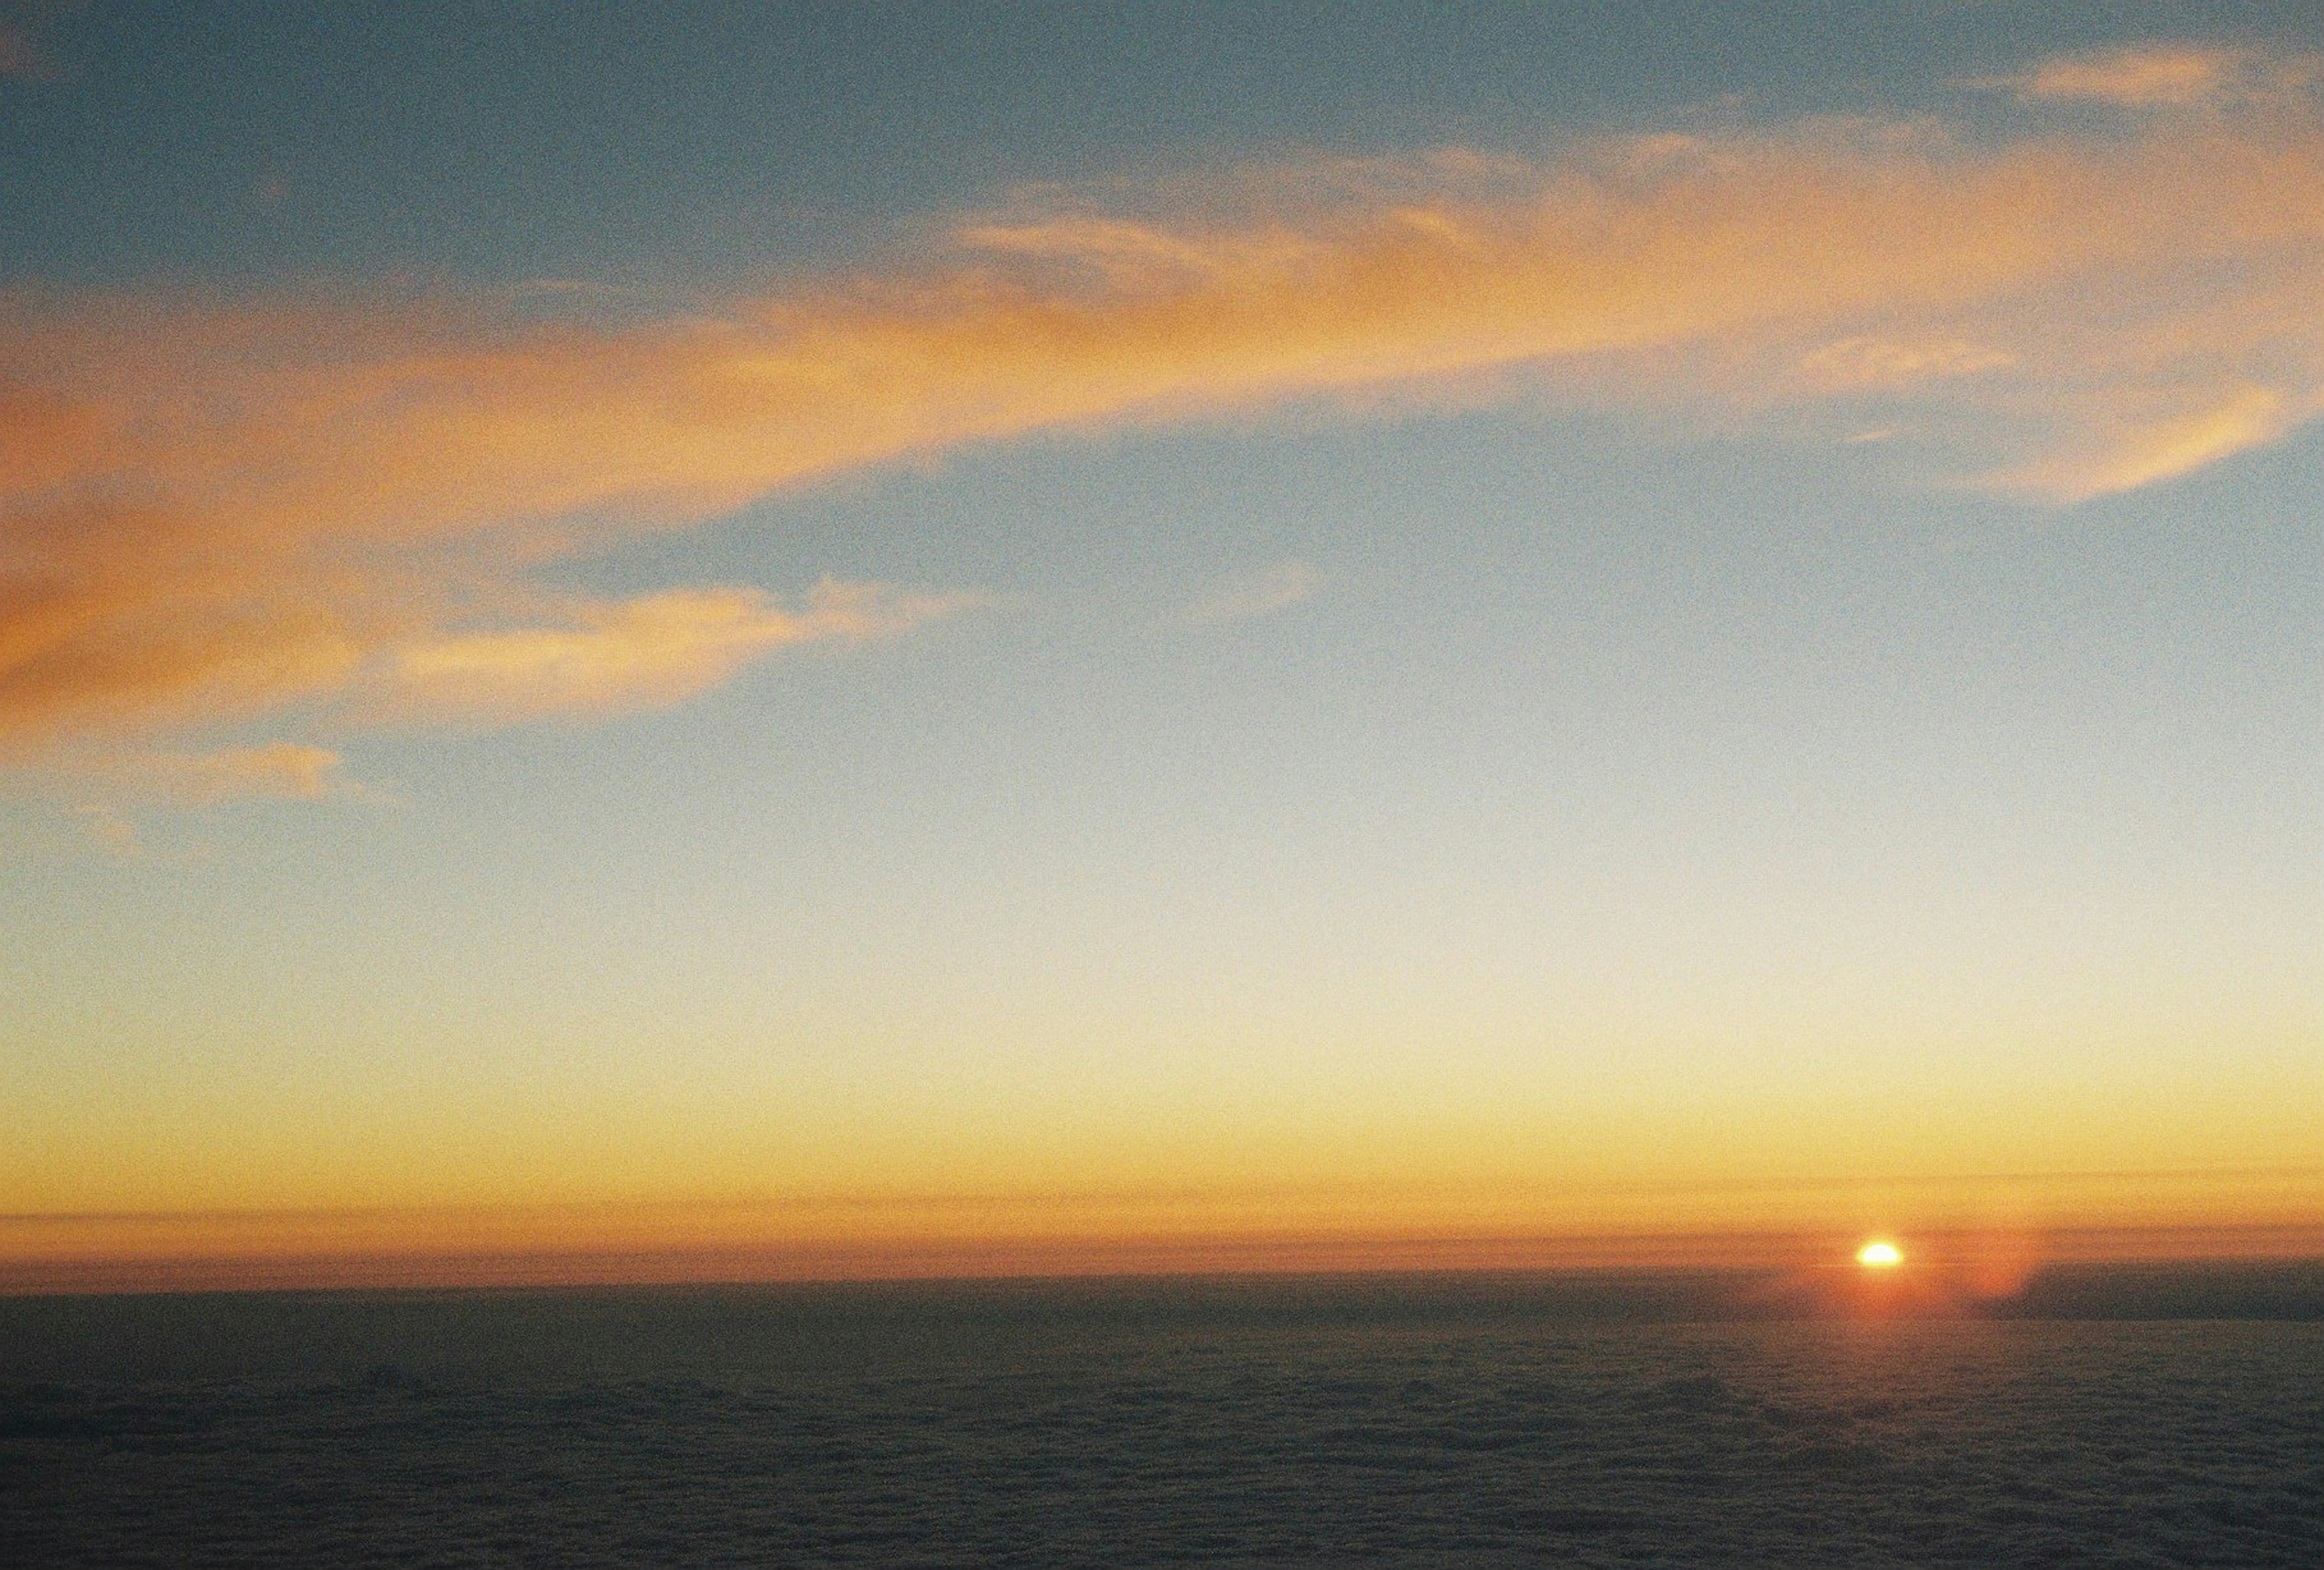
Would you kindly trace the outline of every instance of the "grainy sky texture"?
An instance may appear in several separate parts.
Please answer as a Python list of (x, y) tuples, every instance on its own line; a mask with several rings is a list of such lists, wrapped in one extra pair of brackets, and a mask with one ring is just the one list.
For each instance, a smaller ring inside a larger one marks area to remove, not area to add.
[(2324, 1221), (2324, 799), (2319, 770), (2324, 417), (2324, 32), (2309, 6), (680, 6), (586, 19), (563, 7), (155, 10), (97, 4), (0, 14), (0, 1280), (403, 1279), (1592, 1257), (1914, 1229), (2005, 1262), (2070, 1249), (2263, 1246)]

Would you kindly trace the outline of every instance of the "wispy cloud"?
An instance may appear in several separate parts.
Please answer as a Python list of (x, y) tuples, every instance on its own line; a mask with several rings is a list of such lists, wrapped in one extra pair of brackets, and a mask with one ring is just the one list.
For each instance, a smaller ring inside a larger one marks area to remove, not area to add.
[(901, 456), (1092, 423), (1225, 417), (1299, 401), (1377, 402), (1379, 390), (1486, 378), (1624, 405), (1831, 408), (1849, 429), (1894, 427), (1906, 404), (1967, 408), (1995, 445), (1952, 454), (1960, 470), (2034, 498), (2066, 503), (2157, 481), (2282, 436), (2324, 401), (2324, 126), (2311, 95), (2297, 113), (2218, 114), (2090, 139), (1960, 143), (1925, 125), (1822, 124), (1756, 134), (1607, 141), (1535, 163), (1457, 153), (1254, 171), (1205, 192), (1129, 190), (964, 219), (937, 252), (898, 269), (606, 319), (576, 293), (556, 314), (440, 295), (246, 297), (19, 291), (0, 304), (0, 752), (20, 756), (323, 703), (354, 716), (492, 721), (626, 710), (697, 694), (775, 648), (899, 631), (958, 602), (835, 585), (796, 611), (750, 587), (683, 587), (623, 604), (574, 604), (536, 586), (540, 564), (715, 517), (773, 491)]
[(0, 0), (0, 77), (51, 82), (67, 75), (49, 42), (57, 23), (79, 7), (79, 0)]
[(254, 797), (280, 799), (319, 799), (348, 789), (340, 772), (343, 760), (338, 753), (323, 747), (278, 741), (256, 746), (226, 749), (202, 753), (160, 753), (134, 756), (113, 764), (109, 771), (114, 780), (137, 798), (180, 806), (207, 806)]
[(1985, 84), (2012, 89), (2024, 100), (2082, 100), (2128, 108), (2185, 107), (2229, 100), (2275, 97), (2315, 84), (2321, 57), (2312, 54), (2264, 54), (2250, 49), (2192, 43), (2160, 43), (2135, 45), (2048, 60), (2022, 74), (1992, 79)]
[(586, 604), (574, 607), (564, 624), (438, 634), (394, 648), (377, 685), (376, 712), (401, 716), (504, 724), (551, 715), (601, 715), (675, 703), (724, 681), (752, 660), (773, 649), (824, 640), (856, 641), (897, 633), (967, 603), (963, 596), (900, 596), (881, 586), (824, 582), (801, 612), (785, 610), (759, 590), (733, 587), (678, 590), (622, 602)]
[(75, 809), (90, 845), (114, 857), (130, 859), (143, 855), (145, 847), (136, 823), (112, 803), (84, 803)]
[(1225, 578), (1182, 612), (1179, 619), (1191, 625), (1211, 625), (1254, 620), (1293, 606), (1313, 597), (1321, 586), (1321, 576), (1310, 563), (1296, 559), (1287, 559)]
[(2227, 457), (2269, 443), (2324, 411), (2324, 393), (2312, 386), (2294, 393), (2278, 386), (2247, 383), (2219, 386), (2209, 398), (2160, 418), (2115, 420), (2098, 441), (2034, 461), (1997, 477), (1999, 484), (2073, 501), (2121, 493), (2190, 473)]
[(1934, 379), (1969, 375), (2016, 365), (2015, 354), (1950, 337), (1903, 341), (1876, 337), (1853, 336), (1818, 346), (1803, 356), (1796, 368), (1803, 382), (1815, 390), (1831, 392), (1904, 390)]
[(73, 808), (91, 845), (124, 859), (144, 855), (146, 848), (137, 819), (155, 809), (189, 810), (256, 799), (317, 801), (334, 797), (371, 797), (377, 794), (346, 776), (342, 754), (320, 746), (278, 741), (257, 745), (194, 753), (152, 751), (105, 753), (59, 761), (47, 771), (67, 799), (80, 799)]
[(0, 23), (0, 77), (38, 78), (46, 75), (46, 69), (42, 55), (35, 48), (29, 35), (20, 27)]

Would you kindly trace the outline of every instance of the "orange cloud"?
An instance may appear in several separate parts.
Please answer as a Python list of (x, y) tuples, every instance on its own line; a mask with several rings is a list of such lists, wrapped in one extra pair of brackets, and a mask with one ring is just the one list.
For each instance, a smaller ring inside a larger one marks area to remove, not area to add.
[(897, 631), (954, 603), (936, 598), (789, 613), (751, 588), (684, 588), (617, 606), (543, 602), (528, 576), (540, 563), (714, 517), (779, 488), (905, 455), (1094, 422), (1183, 419), (1511, 373), (1611, 402), (1777, 404), (1949, 400), (1985, 411), (2013, 449), (1982, 458), (2001, 485), (2065, 502), (2179, 475), (2313, 417), (2324, 374), (2324, 127), (2309, 109), (2098, 142), (1964, 146), (1924, 127), (1814, 126), (1784, 134), (1604, 143), (1538, 165), (1461, 154), (1265, 171), (1196, 202), (1166, 193), (1116, 208), (986, 215), (954, 230), (947, 254), (908, 270), (738, 297), (658, 320), (520, 315), (475, 300), (348, 296), (231, 301), (156, 294), (0, 296), (0, 744), (16, 755), (318, 702), (378, 716), (515, 719), (674, 702), (805, 638)]
[(881, 586), (825, 582), (814, 591), (806, 612), (786, 612), (757, 590), (729, 587), (673, 591), (629, 601), (578, 606), (569, 625), (432, 635), (393, 649), (381, 684), (381, 708), (401, 716), (504, 723), (557, 714), (601, 714), (671, 704), (724, 681), (751, 660), (772, 649), (829, 638), (852, 641), (898, 633), (962, 603), (961, 596), (898, 596)]
[(2119, 493), (2181, 476), (2234, 454), (2269, 443), (2324, 411), (2324, 393), (2312, 390), (2297, 399), (2278, 387), (2249, 383), (2222, 388), (2196, 407), (2153, 420), (2116, 421), (2086, 449), (2048, 457), (2001, 477), (2002, 484), (2074, 501)]
[(200, 806), (251, 797), (317, 800), (345, 788), (338, 772), (343, 761), (339, 753), (321, 747), (279, 741), (258, 746), (227, 749), (200, 754), (157, 753), (134, 759), (116, 766), (114, 774), (137, 795), (178, 805)]

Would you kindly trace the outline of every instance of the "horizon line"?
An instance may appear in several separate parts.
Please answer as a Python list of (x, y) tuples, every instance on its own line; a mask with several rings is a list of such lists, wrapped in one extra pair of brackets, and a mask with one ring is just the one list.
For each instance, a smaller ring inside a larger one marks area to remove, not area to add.
[[(616, 1247), (452, 1247), (0, 1260), (0, 1298), (236, 1292), (1066, 1280), (1663, 1271), (1789, 1275), (1848, 1274), (1859, 1233), (1830, 1228), (1658, 1233), (1272, 1234), (902, 1240)], [(2324, 1225), (2310, 1222), (2208, 1224), (1898, 1229), (1914, 1265), (1930, 1279), (1987, 1300), (2008, 1295), (2047, 1266), (2324, 1264)]]

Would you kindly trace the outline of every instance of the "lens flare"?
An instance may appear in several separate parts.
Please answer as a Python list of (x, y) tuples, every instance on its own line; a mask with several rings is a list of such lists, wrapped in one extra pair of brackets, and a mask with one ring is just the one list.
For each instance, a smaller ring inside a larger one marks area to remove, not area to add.
[(1856, 1257), (1859, 1264), (1869, 1269), (1891, 1269), (1903, 1263), (1903, 1253), (1896, 1245), (1887, 1241), (1873, 1241), (1866, 1243), (1858, 1251)]

